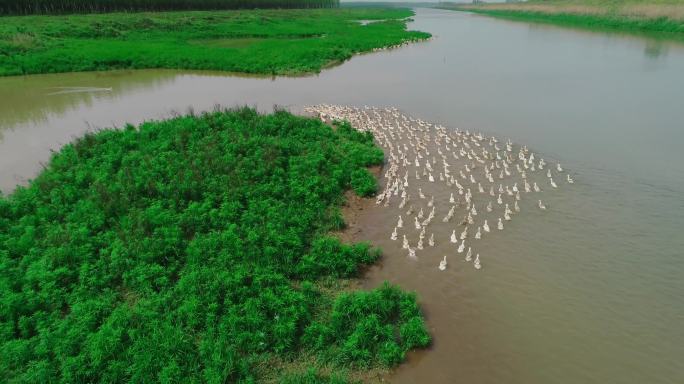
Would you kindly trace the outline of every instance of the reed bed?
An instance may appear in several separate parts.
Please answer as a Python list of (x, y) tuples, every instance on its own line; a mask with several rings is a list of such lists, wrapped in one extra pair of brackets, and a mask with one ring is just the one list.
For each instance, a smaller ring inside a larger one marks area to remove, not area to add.
[(9, 15), (50, 14), (85, 13), (100, 13), (116, 11), (159, 11), (182, 10), (202, 10), (276, 8), (288, 9), (299, 8), (334, 8), (339, 7), (339, 0), (0, 0), (0, 14)]
[(605, 28), (649, 32), (663, 32), (680, 35), (684, 34), (684, 0), (650, 0), (646, 1), (636, 0), (617, 1), (613, 0), (535, 0), (521, 3), (483, 4), (443, 4), (441, 8), (455, 9), (514, 19), (538, 21), (597, 28)]

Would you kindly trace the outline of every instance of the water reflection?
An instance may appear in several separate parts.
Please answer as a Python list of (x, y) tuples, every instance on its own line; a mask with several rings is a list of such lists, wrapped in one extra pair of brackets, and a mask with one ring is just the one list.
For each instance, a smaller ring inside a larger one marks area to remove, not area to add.
[[(638, 33), (626, 31), (619, 31), (607, 29), (589, 29), (581, 27), (567, 26), (560, 26), (538, 22), (524, 22), (528, 25), (531, 35), (537, 35), (552, 31), (564, 31), (571, 30), (579, 35), (585, 35), (594, 37), (599, 36), (604, 39), (609, 43), (618, 43), (626, 41), (630, 41), (643, 47), (644, 56), (655, 59), (667, 56), (670, 46), (684, 47), (684, 41), (681, 37), (671, 36), (661, 33)], [(517, 21), (506, 21), (512, 23), (521, 23)]]
[(25, 123), (39, 124), (47, 122), (49, 116), (59, 116), (79, 108), (92, 106), (96, 103), (105, 103), (109, 100), (117, 98), (139, 89), (154, 89), (173, 81), (177, 74), (172, 71), (139, 72), (135, 71), (111, 71), (50, 75), (41, 75), (0, 78), (0, 133), (17, 125)]
[(648, 40), (645, 45), (644, 54), (646, 57), (656, 59), (667, 56), (668, 50), (668, 45), (661, 40)]

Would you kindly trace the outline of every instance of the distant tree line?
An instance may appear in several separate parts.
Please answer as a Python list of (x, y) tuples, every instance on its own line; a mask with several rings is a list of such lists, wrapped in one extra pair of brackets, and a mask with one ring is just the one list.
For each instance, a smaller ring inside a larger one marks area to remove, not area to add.
[(79, 13), (96, 13), (116, 11), (155, 11), (188, 10), (248, 9), (265, 8), (334, 8), (339, 7), (339, 0), (0, 0), (0, 14), (7, 15), (50, 14)]

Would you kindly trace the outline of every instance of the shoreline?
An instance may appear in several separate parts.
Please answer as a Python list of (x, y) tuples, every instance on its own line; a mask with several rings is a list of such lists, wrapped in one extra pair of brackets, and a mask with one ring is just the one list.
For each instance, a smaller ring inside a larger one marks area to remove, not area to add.
[[(477, 132), (450, 128), (404, 114), (401, 110), (389, 107), (353, 107), (334, 105), (322, 105), (306, 108), (319, 110), (327, 123), (330, 118), (348, 120), (356, 130), (373, 132), (377, 146), (383, 149), (385, 156), (384, 168), (378, 178), (379, 192), (377, 199), (349, 200), (343, 211), (348, 221), (344, 242), (367, 242), (382, 250), (382, 258), (366, 268), (360, 279), (364, 289), (371, 289), (385, 280), (417, 293), (426, 325), (434, 341), (427, 348), (406, 352), (406, 361), (389, 371), (388, 382), (413, 383), (418, 378), (430, 377), (434, 383), (450, 382), (456, 377), (453, 370), (443, 368), (444, 364), (455, 364), (451, 357), (460, 356), (457, 364), (461, 368), (472, 365), (483, 356), (488, 347), (482, 340), (487, 331), (477, 327), (478, 321), (462, 321), (457, 313), (469, 305), (454, 301), (445, 304), (446, 291), (458, 290), (467, 302), (474, 290), (490, 277), (487, 269), (497, 268), (503, 257), (498, 244), (507, 243), (525, 221), (547, 220), (547, 214), (555, 215), (551, 196), (571, 182), (567, 171), (543, 162), (541, 153), (534, 153), (535, 163), (519, 164), (519, 159), (532, 153), (526, 146)], [(549, 209), (538, 207), (538, 202), (551, 200)], [(447, 262), (444, 269), (438, 267), (445, 257)], [(552, 172), (558, 186), (546, 175)], [(480, 315), (476, 312), (466, 315), (476, 319)], [(534, 169), (537, 162), (546, 167)]]
[[(614, 8), (597, 5), (575, 6), (570, 5), (565, 6), (535, 2), (531, 3), (473, 5), (444, 5), (436, 8), (447, 10), (466, 12), (470, 12), (502, 19), (541, 23), (601, 31), (618, 31), (639, 34), (644, 34), (680, 40), (684, 40), (684, 18), (667, 16), (667, 12), (670, 8), (654, 5), (652, 10), (644, 10), (632, 7)], [(671, 7), (678, 13), (684, 13), (684, 4), (680, 7)]]

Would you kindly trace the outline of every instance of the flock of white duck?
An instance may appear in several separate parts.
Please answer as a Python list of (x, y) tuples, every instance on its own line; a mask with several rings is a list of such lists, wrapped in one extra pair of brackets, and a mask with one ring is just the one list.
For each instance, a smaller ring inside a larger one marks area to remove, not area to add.
[[(509, 140), (501, 142), (495, 137), (467, 131), (455, 130), (404, 115), (394, 108), (358, 107), (327, 105), (323, 104), (304, 108), (306, 112), (314, 114), (324, 121), (346, 120), (356, 129), (373, 133), (378, 144), (384, 148), (386, 156), (383, 190), (377, 195), (376, 203), (384, 208), (397, 209), (397, 222), (390, 235), (390, 240), (399, 241), (410, 258), (417, 258), (416, 253), (425, 249), (426, 237), (428, 247), (434, 247), (436, 241), (448, 241), (453, 244), (455, 254), (460, 254), (478, 270), (482, 268), (480, 254), (474, 251), (479, 241), (493, 233), (488, 217), (496, 231), (504, 231), (505, 224), (521, 212), (523, 196), (536, 201), (536, 209), (547, 210), (540, 196), (543, 190), (560, 188), (558, 180), (570, 184), (574, 183), (572, 177), (558, 164), (552, 167), (524, 146), (516, 146)], [(434, 228), (441, 225), (449, 226), (450, 234), (449, 239), (435, 239)], [(431, 190), (443, 196), (442, 201), (435, 201), (435, 195), (427, 196), (422, 189)], [(438, 264), (440, 271), (447, 268), (447, 255)], [(440, 220), (434, 220), (439, 214)]]

